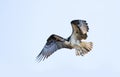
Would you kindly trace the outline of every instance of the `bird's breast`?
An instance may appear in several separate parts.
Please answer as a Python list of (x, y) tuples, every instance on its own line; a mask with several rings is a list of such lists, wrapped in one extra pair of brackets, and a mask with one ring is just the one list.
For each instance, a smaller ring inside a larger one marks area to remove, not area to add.
[(79, 46), (80, 44), (80, 40), (77, 39), (77, 36), (76, 38), (73, 34), (70, 39), (70, 42), (72, 47)]

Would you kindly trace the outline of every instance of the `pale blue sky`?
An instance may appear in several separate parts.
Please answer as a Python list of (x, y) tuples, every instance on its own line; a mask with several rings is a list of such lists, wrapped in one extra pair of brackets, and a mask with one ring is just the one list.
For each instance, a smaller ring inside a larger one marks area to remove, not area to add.
[[(120, 35), (119, 37), (120, 29), (119, 31), (120, 25), (119, 21), (120, 19), (120, 1), (118, 0), (58, 0), (5, 0), (1, 0), (0, 3), (0, 77), (120, 77), (120, 48), (119, 50), (120, 44), (119, 46), (120, 40)], [(88, 54), (83, 57), (76, 57), (75, 55), (75, 51), (73, 50), (63, 49), (59, 50), (44, 61), (40, 63), (36, 63), (35, 58), (39, 53), (43, 47), (46, 42), (46, 40), (52, 33), (57, 34), (66, 38), (71, 34), (72, 30), (70, 23), (69, 22), (74, 19), (82, 19), (87, 20), (88, 23), (90, 28), (87, 41), (92, 41), (94, 44), (93, 50)]]

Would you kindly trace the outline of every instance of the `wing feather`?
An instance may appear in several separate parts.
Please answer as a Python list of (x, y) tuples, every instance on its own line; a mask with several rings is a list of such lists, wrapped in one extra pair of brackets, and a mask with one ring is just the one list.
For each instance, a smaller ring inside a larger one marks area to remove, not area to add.
[(89, 29), (88, 24), (85, 20), (75, 20), (71, 21), (71, 23), (73, 27), (73, 32), (78, 33), (79, 33), (79, 36), (78, 36), (80, 40), (88, 38), (87, 37), (87, 33)]
[(69, 48), (65, 43), (66, 39), (63, 38), (57, 35), (54, 35), (54, 34), (50, 36), (47, 40), (47, 42), (42, 50), (37, 57), (36, 57), (38, 61), (39, 61), (43, 60), (47, 58), (51, 55), (56, 51), (59, 49), (64, 48)]
[(85, 20), (80, 20), (79, 23), (79, 25), (78, 25), (82, 33), (82, 34), (86, 34), (88, 31), (89, 30), (88, 23), (87, 24)]

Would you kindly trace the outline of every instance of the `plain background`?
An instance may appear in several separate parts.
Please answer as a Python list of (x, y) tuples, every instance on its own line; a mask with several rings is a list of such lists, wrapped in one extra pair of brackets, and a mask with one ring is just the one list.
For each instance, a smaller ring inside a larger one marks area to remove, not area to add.
[[(120, 1), (118, 0), (0, 0), (0, 77), (120, 77), (120, 42), (120, 29), (119, 31), (120, 25)], [(79, 56), (79, 57), (75, 56), (75, 50), (63, 49), (59, 50), (52, 55), (47, 59), (46, 60), (41, 62), (42, 63), (37, 63), (35, 59), (38, 54), (39, 54), (43, 47), (46, 42), (46, 39), (52, 34), (56, 34), (66, 38), (71, 34), (72, 30), (71, 26), (70, 21), (76, 19), (82, 19), (87, 20), (90, 29), (88, 34), (88, 38), (87, 41), (92, 41), (94, 44), (93, 50), (89, 53), (83, 57)]]

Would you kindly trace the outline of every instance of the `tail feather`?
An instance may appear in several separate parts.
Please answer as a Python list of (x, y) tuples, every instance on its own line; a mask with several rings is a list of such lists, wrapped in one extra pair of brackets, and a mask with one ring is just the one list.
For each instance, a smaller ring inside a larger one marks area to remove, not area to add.
[(80, 55), (82, 56), (86, 54), (91, 51), (93, 47), (93, 43), (91, 42), (81, 42), (80, 44), (81, 50)]

